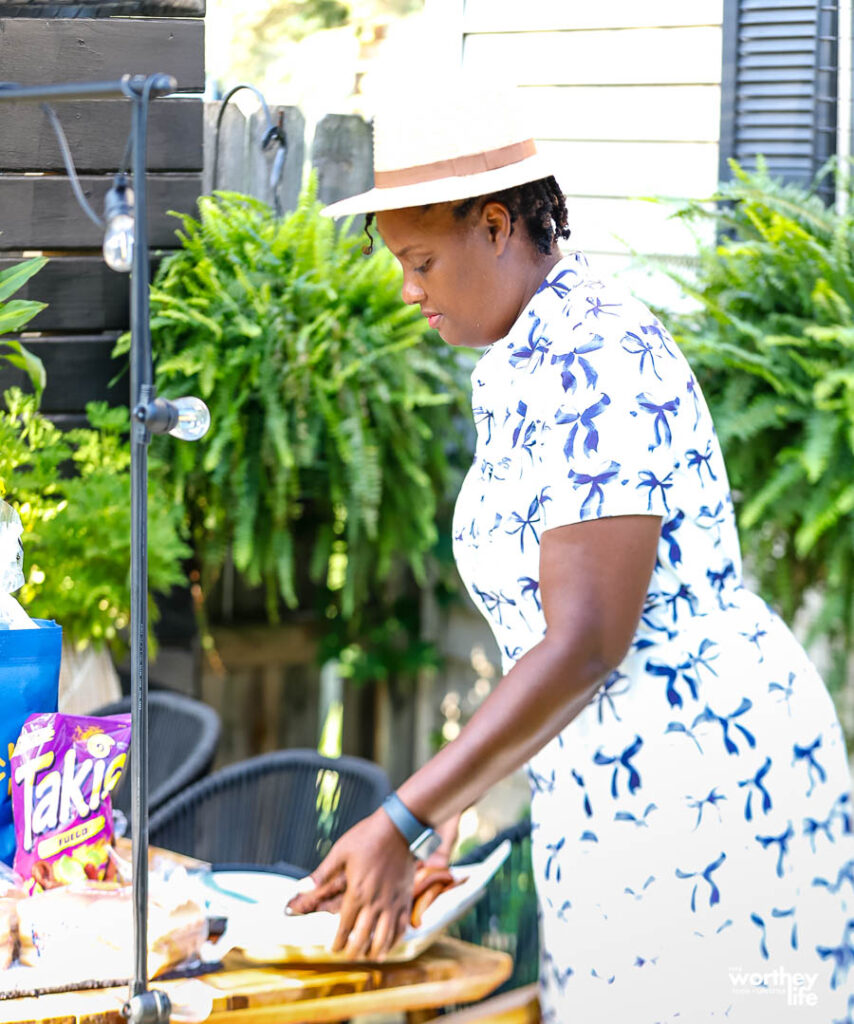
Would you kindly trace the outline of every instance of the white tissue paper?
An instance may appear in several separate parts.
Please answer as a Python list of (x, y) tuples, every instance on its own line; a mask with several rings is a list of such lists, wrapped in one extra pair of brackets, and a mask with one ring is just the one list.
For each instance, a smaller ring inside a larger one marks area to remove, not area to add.
[(11, 594), (23, 585), (25, 581), (23, 570), (23, 548), (21, 540), (23, 529), (19, 514), (13, 507), (4, 501), (0, 501), (0, 629), (19, 629), (38, 628)]

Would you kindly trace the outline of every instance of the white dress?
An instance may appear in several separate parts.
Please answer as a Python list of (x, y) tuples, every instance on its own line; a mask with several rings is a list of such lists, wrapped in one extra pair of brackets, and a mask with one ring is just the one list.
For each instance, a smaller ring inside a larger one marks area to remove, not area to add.
[(545, 634), (538, 583), (540, 538), (548, 529), (599, 517), (649, 513), (663, 518), (657, 561), (631, 651), (579, 716), (531, 760), (533, 853), (541, 919), (541, 999), (545, 1020), (562, 1024), (655, 1024), (709, 1021), (854, 1023), (854, 848), (849, 775), (842, 732), (825, 685), (783, 622), (743, 584), (739, 546), (724, 463), (705, 401), (686, 361), (655, 316), (614, 284), (598, 281), (577, 252), (555, 266), (506, 338), (486, 349), (471, 376), (478, 447), (455, 508), (454, 541), (458, 569), (496, 636), (506, 670)]

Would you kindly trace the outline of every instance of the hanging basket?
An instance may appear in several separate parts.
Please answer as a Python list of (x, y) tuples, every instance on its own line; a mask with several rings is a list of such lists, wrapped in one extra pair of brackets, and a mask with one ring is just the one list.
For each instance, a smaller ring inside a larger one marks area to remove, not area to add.
[(0, 0), (0, 18), (13, 17), (42, 18), (103, 18), (115, 16), (193, 17), (203, 17), (205, 13), (205, 0), (92, 0), (88, 2), (77, 0)]

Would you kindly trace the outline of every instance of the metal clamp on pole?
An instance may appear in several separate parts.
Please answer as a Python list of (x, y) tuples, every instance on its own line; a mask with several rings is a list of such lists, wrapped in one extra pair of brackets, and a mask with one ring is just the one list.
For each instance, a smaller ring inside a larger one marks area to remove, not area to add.
[(157, 990), (148, 990), (131, 997), (122, 1008), (122, 1016), (131, 1024), (169, 1024), (171, 1009), (171, 1004), (169, 998), (164, 992)]

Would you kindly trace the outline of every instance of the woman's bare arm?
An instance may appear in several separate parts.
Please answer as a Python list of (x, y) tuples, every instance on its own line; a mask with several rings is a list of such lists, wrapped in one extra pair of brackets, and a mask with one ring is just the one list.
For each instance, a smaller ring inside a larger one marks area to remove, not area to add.
[[(546, 636), (521, 658), (495, 688), (455, 740), (446, 746), (397, 790), (401, 798), (416, 816), (428, 824), (442, 823), (477, 801), (491, 785), (520, 766), (555, 736), (585, 707), (604, 678), (624, 659), (636, 629), (655, 562), (661, 517), (635, 515), (601, 519), (548, 530), (540, 540), (540, 593), (546, 625)], [(343, 836), (314, 874), (318, 889), (299, 898), (294, 908), (308, 912), (328, 888), (346, 883), (339, 930), (334, 949), (345, 948), (353, 956), (386, 952), (406, 926), (413, 861), (404, 841), (381, 809)]]

